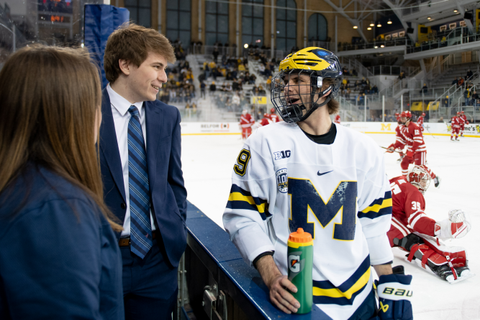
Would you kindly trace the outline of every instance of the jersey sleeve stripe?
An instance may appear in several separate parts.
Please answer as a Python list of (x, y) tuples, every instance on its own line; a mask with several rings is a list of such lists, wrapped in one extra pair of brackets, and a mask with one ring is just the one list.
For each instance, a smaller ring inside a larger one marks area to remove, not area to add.
[(358, 218), (369, 218), (371, 219), (379, 217), (383, 215), (387, 215), (392, 213), (392, 204), (391, 191), (386, 191), (384, 197), (375, 200), (366, 208), (360, 212), (359, 211)]
[(267, 202), (257, 197), (253, 197), (248, 191), (242, 189), (236, 185), (232, 185), (231, 192), (229, 196), (227, 204), (227, 208), (234, 210), (236, 209), (253, 210), (258, 212), (261, 216), (264, 221), (267, 218), (271, 215), (268, 211), (267, 206)]
[(317, 304), (327, 304), (348, 305), (352, 305), (355, 298), (365, 287), (368, 283), (371, 275), (370, 260), (368, 255), (367, 258), (362, 263), (352, 276), (339, 286), (335, 287), (330, 281), (313, 281), (313, 302)]

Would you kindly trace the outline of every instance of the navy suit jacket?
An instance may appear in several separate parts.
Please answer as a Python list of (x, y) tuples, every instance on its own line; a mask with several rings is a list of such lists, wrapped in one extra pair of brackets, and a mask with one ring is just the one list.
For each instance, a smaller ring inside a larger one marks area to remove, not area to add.
[[(146, 117), (147, 163), (151, 197), (151, 209), (163, 241), (158, 241), (159, 244), (163, 244), (168, 260), (172, 267), (176, 267), (186, 247), (186, 193), (181, 166), (181, 132), (180, 123), (181, 117), (177, 108), (165, 104), (157, 100), (144, 102)], [(100, 156), (102, 177), (104, 185), (104, 198), (107, 205), (123, 224), (126, 212), (125, 185), (123, 179), (123, 174), (109, 96), (106, 89), (104, 89), (102, 103), (102, 124), (100, 130)]]
[(43, 168), (31, 165), (0, 195), (0, 319), (39, 319), (66, 320), (71, 319), (124, 320), (124, 311), (122, 281), (122, 260), (116, 237), (108, 222), (103, 216), (95, 203), (83, 190), (56, 174)]

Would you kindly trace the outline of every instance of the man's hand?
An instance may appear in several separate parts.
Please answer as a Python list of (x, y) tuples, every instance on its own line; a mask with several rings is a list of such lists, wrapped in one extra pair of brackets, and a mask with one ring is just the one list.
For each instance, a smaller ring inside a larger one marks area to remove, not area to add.
[(396, 150), (395, 149), (394, 144), (391, 144), (387, 149), (387, 151), (385, 152), (392, 153)]
[(296, 313), (301, 304), (289, 293), (291, 292), (297, 292), (297, 288), (289, 281), (287, 275), (282, 275), (275, 263), (272, 256), (269, 255), (262, 257), (257, 261), (256, 266), (264, 282), (269, 289), (270, 301), (286, 314)]

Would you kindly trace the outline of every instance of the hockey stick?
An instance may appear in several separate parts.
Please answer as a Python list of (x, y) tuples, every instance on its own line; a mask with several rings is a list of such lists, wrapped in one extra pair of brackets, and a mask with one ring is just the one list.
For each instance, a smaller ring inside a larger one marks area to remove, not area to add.
[[(382, 146), (380, 146), (381, 148), (386, 149), (388, 150), (389, 148)], [(401, 153), (401, 151), (394, 150), (393, 152)]]
[(427, 126), (425, 126), (425, 128), (432, 137), (436, 139), (438, 137), (436, 137), (429, 131)]

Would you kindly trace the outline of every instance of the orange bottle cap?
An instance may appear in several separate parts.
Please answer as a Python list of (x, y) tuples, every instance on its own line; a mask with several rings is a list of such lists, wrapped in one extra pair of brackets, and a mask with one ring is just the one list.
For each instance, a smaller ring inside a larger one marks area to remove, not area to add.
[(312, 237), (310, 233), (304, 231), (303, 228), (298, 228), (296, 232), (292, 232), (289, 237), (289, 241), (295, 242), (298, 243), (307, 243), (312, 241)]

